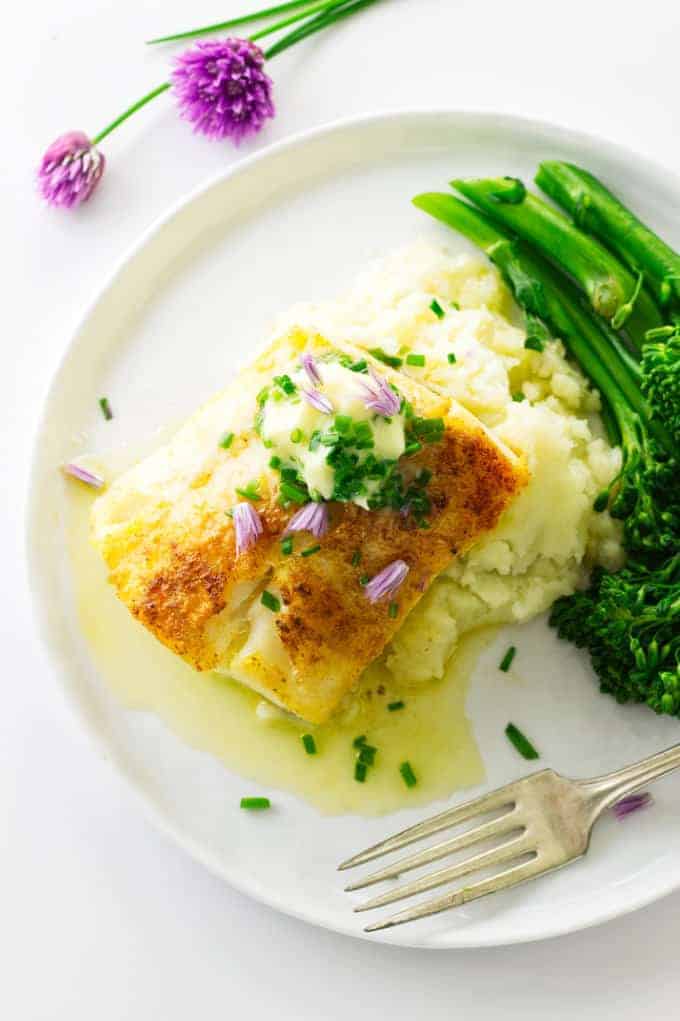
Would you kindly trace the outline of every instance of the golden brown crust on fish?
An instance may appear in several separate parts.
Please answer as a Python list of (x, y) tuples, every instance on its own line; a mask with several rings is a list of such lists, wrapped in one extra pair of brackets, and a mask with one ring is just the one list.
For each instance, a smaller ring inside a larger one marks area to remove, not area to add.
[[(330, 528), (315, 556), (282, 556), (280, 539), (293, 510), (278, 505), (278, 477), (268, 466), (268, 453), (252, 428), (257, 390), (304, 348), (329, 350), (322, 338), (301, 336), (298, 331), (278, 341), (239, 377), (236, 384), (196, 415), (166, 447), (122, 476), (94, 503), (92, 536), (108, 563), (111, 582), (134, 616), (164, 643), (198, 670), (220, 670), (237, 677), (303, 718), (319, 723), (330, 716), (367, 666), (382, 650), (437, 574), (486, 531), (490, 530), (526, 480), (526, 469), (508, 452), (501, 449), (473, 417), (441, 396), (381, 366), (382, 373), (396, 383), (420, 415), (445, 418), (442, 442), (428, 444), (405, 463), (431, 470), (429, 529), (421, 528), (392, 510), (368, 511), (352, 503), (330, 503)], [(227, 512), (239, 498), (235, 491), (256, 476), (261, 479), (261, 499), (256, 504), (265, 532), (256, 544), (237, 558), (233, 523)], [(388, 613), (389, 599), (371, 605), (359, 580), (362, 575), (372, 577), (398, 558), (411, 568), (398, 592), (396, 618)], [(259, 603), (264, 587), (278, 594), (282, 605), (276, 615)], [(227, 428), (238, 434), (230, 450), (220, 450), (218, 439)], [(301, 536), (296, 539), (296, 552), (314, 540)], [(359, 566), (352, 563), (356, 551), (362, 555)]]

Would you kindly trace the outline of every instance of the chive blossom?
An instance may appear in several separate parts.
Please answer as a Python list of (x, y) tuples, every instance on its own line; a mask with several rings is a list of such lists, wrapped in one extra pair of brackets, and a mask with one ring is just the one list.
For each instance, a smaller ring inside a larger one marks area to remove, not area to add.
[(510, 646), (503, 657), (499, 665), (499, 670), (506, 672), (508, 671), (516, 654), (516, 647)]
[(509, 723), (505, 729), (505, 733), (507, 737), (522, 757), (527, 760), (535, 760), (539, 758), (539, 754), (533, 745), (525, 735), (513, 724)]
[(261, 597), (261, 604), (273, 612), (278, 612), (281, 607), (280, 599), (267, 590), (263, 590)]

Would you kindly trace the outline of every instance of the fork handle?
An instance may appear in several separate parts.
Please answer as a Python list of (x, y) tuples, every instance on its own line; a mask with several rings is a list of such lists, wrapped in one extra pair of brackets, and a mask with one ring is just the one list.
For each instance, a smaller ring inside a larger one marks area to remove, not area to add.
[(622, 798), (668, 773), (680, 767), (680, 743), (617, 771), (580, 783), (581, 788), (591, 801), (595, 818)]

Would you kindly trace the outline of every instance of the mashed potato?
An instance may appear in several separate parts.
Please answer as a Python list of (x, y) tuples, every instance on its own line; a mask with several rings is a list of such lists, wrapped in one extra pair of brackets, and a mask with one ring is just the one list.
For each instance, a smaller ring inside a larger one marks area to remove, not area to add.
[[(402, 682), (419, 682), (441, 676), (460, 636), (478, 626), (526, 621), (583, 583), (595, 562), (614, 568), (623, 560), (618, 525), (607, 515), (592, 510), (595, 495), (614, 477), (620, 466), (620, 452), (607, 444), (598, 415), (599, 398), (576, 368), (566, 360), (564, 346), (556, 339), (539, 352), (524, 348), (525, 337), (509, 294), (497, 271), (488, 263), (470, 255), (453, 256), (435, 246), (422, 242), (394, 253), (370, 267), (340, 301), (291, 308), (280, 328), (295, 324), (317, 330), (331, 340), (343, 338), (367, 349), (381, 347), (388, 355), (425, 354), (424, 367), (403, 365), (401, 369), (427, 385), (453, 394), (460, 403), (480, 418), (499, 439), (526, 458), (532, 477), (528, 486), (506, 513), (497, 528), (437, 579), (387, 650), (387, 668)], [(435, 298), (445, 315), (440, 316), (431, 308)]]

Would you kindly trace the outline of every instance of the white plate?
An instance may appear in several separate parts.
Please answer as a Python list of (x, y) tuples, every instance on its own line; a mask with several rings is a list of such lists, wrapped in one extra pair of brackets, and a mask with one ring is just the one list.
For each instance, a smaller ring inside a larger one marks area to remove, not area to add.
[[(123, 262), (85, 316), (52, 386), (35, 456), (29, 538), (38, 619), (56, 666), (89, 731), (145, 800), (156, 821), (199, 860), (234, 885), (281, 910), (345, 933), (361, 936), (361, 926), (334, 866), (345, 856), (424, 815), (429, 810), (405, 811), (387, 818), (323, 817), (294, 796), (277, 792), (278, 812), (256, 818), (232, 809), (245, 783), (208, 756), (185, 746), (152, 715), (124, 711), (103, 686), (78, 628), (62, 538), (63, 487), (54, 467), (78, 452), (111, 443), (112, 432), (99, 416), (94, 397), (106, 392), (116, 407), (115, 443), (135, 443), (170, 421), (180, 420), (220, 386), (276, 313), (294, 301), (336, 295), (368, 259), (423, 234), (457, 247), (459, 240), (412, 208), (409, 199), (419, 191), (443, 188), (453, 175), (511, 174), (530, 179), (541, 158), (568, 158), (595, 171), (673, 242), (680, 243), (680, 185), (673, 175), (620, 148), (545, 124), (491, 115), (415, 112), (366, 118), (319, 129), (258, 154), (189, 197), (148, 233)], [(678, 723), (637, 708), (622, 708), (598, 693), (586, 660), (538, 621), (503, 638), (479, 663), (468, 704), (492, 786), (528, 771), (501, 735), (509, 718), (521, 721), (540, 744), (545, 764), (580, 777), (616, 767), (679, 740)], [(657, 806), (621, 825), (607, 819), (597, 830), (588, 860), (538, 883), (378, 937), (388, 942), (432, 948), (486, 946), (538, 939), (591, 925), (645, 904), (680, 886), (680, 777), (656, 785)], [(522, 648), (522, 683), (500, 679), (495, 665), (510, 636)]]

